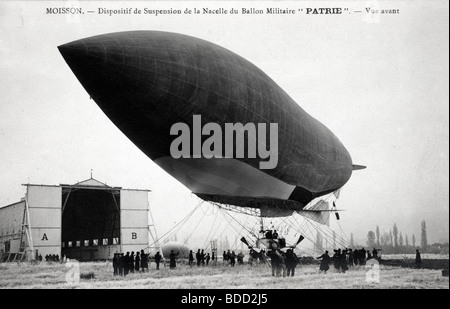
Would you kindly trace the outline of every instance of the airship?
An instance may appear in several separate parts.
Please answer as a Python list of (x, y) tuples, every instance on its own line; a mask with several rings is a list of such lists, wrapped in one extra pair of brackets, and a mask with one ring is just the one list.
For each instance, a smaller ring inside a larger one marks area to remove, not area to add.
[[(112, 122), (144, 153), (159, 166), (203, 200), (215, 203), (259, 210), (262, 217), (287, 216), (296, 211), (300, 211), (314, 199), (336, 191), (345, 185), (350, 178), (353, 170), (363, 167), (353, 164), (349, 153), (337, 137), (323, 124), (308, 114), (273, 80), (254, 64), (229, 50), (206, 40), (182, 34), (159, 31), (126, 31), (88, 37), (58, 46), (59, 51), (72, 71), (89, 95)], [(256, 143), (265, 145), (266, 150), (276, 143), (275, 162), (270, 168), (261, 168), (262, 156), (245, 156), (245, 150), (249, 151), (253, 135), (244, 133), (244, 155), (236, 156), (238, 145), (230, 152), (226, 151), (226, 137), (213, 146), (222, 155), (204, 156), (195, 147), (207, 142), (211, 135), (205, 134), (206, 124), (213, 124), (212, 128), (225, 131), (229, 124), (255, 124), (255, 128), (276, 126), (276, 135), (257, 133)], [(174, 124), (183, 124), (192, 134), (188, 149), (188, 156), (173, 156), (173, 141), (178, 137), (173, 131)], [(200, 137), (193, 136), (196, 130), (201, 133)]]

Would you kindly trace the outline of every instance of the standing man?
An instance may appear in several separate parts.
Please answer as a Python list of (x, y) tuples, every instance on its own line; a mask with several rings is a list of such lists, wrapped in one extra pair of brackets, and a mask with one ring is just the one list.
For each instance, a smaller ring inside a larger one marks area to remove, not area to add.
[(124, 276), (128, 275), (129, 271), (130, 263), (130, 254), (128, 251), (124, 257), (123, 262), (124, 260)]
[(353, 251), (350, 247), (350, 249), (348, 249), (348, 265), (349, 267), (353, 267), (354, 266), (353, 262), (354, 258)]
[(139, 272), (141, 260), (140, 253), (138, 252), (136, 252), (135, 262), (135, 266), (134, 264), (136, 272)]
[(159, 252), (159, 250), (154, 257), (156, 265), (156, 269), (159, 270), (159, 266), (161, 258), (161, 256)]
[(298, 263), (299, 259), (292, 248), (291, 248), (286, 251), (286, 262), (287, 276), (291, 275), (293, 277), (295, 274), (295, 269)]
[(119, 274), (119, 258), (118, 253), (114, 253), (113, 259), (112, 261), (114, 273), (114, 277), (115, 276)]
[(377, 260), (378, 260), (378, 252), (375, 247), (374, 249), (373, 247), (372, 256), (373, 258)]
[(224, 263), (228, 261), (228, 256), (226, 252), (227, 251), (223, 251), (223, 261)]
[(343, 249), (339, 257), (340, 261), (339, 263), (341, 271), (344, 273), (348, 270), (347, 257), (347, 249)]
[(232, 267), (236, 266), (235, 265), (236, 259), (236, 255), (234, 251), (232, 251), (232, 253), (230, 255), (230, 262)]
[(196, 254), (196, 258), (197, 266), (200, 266), (201, 262), (201, 253), (199, 248)]
[(133, 273), (134, 271), (134, 262), (135, 256), (134, 251), (132, 251), (130, 256), (129, 259), (129, 267), (128, 265), (129, 271)]
[(193, 267), (192, 266), (194, 259), (192, 250), (190, 250), (189, 254), (189, 258), (188, 263), (189, 261), (189, 266)]
[(141, 255), (140, 253), (141, 261), (141, 268), (144, 273), (145, 269), (148, 271), (148, 256), (149, 255), (145, 254), (144, 250), (141, 250)]
[(172, 269), (176, 268), (176, 255), (177, 257), (179, 253), (178, 251), (175, 255), (174, 250), (171, 250), (171, 252), (169, 256), (170, 262), (169, 267), (170, 265), (170, 269)]
[(340, 272), (341, 253), (340, 249), (336, 250), (335, 248), (334, 251), (335, 252), (332, 258), (333, 262), (334, 262), (334, 266), (337, 272)]
[(118, 254), (118, 267), (119, 275), (122, 276), (124, 275), (124, 255), (125, 254), (122, 253)]
[(359, 255), (359, 265), (365, 265), (366, 257), (366, 251), (363, 246), (363, 248), (361, 250), (360, 248)]
[(320, 272), (324, 271), (325, 275), (328, 269), (329, 269), (329, 265), (331, 258), (328, 254), (328, 251), (325, 251), (325, 253), (319, 257), (317, 257), (317, 259), (321, 259), (321, 262), (319, 270)]
[(420, 268), (421, 266), (421, 255), (418, 248), (417, 250), (416, 248), (416, 253), (415, 264), (417, 268)]

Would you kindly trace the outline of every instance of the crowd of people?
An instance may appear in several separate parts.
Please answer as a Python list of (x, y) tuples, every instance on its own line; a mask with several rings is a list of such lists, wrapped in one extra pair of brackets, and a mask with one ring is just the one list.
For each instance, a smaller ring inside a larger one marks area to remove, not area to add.
[[(372, 259), (379, 260), (379, 251), (374, 247), (372, 251), (363, 249), (339, 249), (332, 250), (335, 252), (331, 257), (328, 250), (316, 259), (321, 260), (318, 271), (326, 273), (330, 268), (331, 263), (337, 272), (344, 273), (351, 268), (359, 265), (364, 266), (366, 262)], [(248, 260), (251, 266), (255, 260), (265, 264), (269, 257), (273, 276), (294, 276), (296, 267), (300, 260), (291, 247), (285, 251), (272, 248), (267, 251), (250, 249)], [(114, 253), (112, 263), (114, 275), (126, 276), (130, 273), (145, 272), (149, 270), (150, 256), (142, 250), (139, 252)], [(210, 253), (205, 253), (204, 249), (199, 249), (195, 254), (190, 250), (187, 264), (191, 267), (195, 265), (200, 266), (216, 265), (218, 259), (214, 250)], [(244, 255), (242, 251), (237, 254), (233, 250), (223, 251), (223, 264), (234, 267), (237, 261), (238, 265), (244, 264)], [(172, 250), (169, 256), (169, 265), (170, 269), (176, 268), (177, 260), (179, 253)], [(45, 256), (45, 262), (60, 262), (59, 256), (55, 254), (49, 254)], [(160, 270), (160, 263), (163, 258), (159, 251), (152, 258), (156, 265), (156, 269)], [(420, 267), (421, 261), (420, 250), (416, 250), (416, 267)], [(42, 261), (42, 257), (40, 254), (37, 260)]]
[(215, 252), (213, 250), (212, 254), (204, 252), (204, 249), (198, 249), (198, 250), (195, 255), (195, 259), (194, 260), (194, 255), (192, 250), (190, 250), (189, 255), (188, 262), (189, 266), (193, 266), (195, 264), (198, 266), (205, 265), (209, 265), (210, 261), (215, 262), (216, 260)]
[(346, 248), (342, 250), (340, 249), (334, 249), (334, 253), (331, 257), (327, 251), (316, 259), (321, 259), (321, 263), (319, 269), (322, 273), (322, 271), (326, 273), (330, 267), (330, 263), (332, 263), (336, 271), (344, 273), (351, 267), (361, 265), (365, 265), (367, 261), (373, 259), (378, 260), (379, 258), (377, 249), (373, 248), (372, 253), (370, 250), (360, 249), (348, 249)]
[(285, 277), (294, 276), (296, 267), (300, 260), (298, 256), (294, 252), (293, 248), (288, 248), (285, 252), (279, 249), (271, 249), (267, 251), (267, 256), (270, 257), (270, 260), (272, 272), (272, 276), (281, 276)]
[[(142, 272), (148, 271), (149, 255), (144, 252), (144, 249), (139, 252), (126, 252), (126, 254), (122, 253), (114, 253), (114, 256), (112, 262), (114, 273), (114, 275), (126, 276), (130, 273), (143, 271)], [(159, 260), (157, 264), (159, 268)], [(156, 263), (156, 257), (155, 260)]]
[[(52, 261), (53, 262), (60, 262), (60, 258), (59, 255), (55, 254), (49, 254), (45, 255), (45, 261), (48, 262)], [(38, 258), (39, 261), (42, 261), (42, 255), (39, 255)]]
[[(126, 276), (130, 273), (137, 272), (143, 272), (148, 271), (150, 260), (154, 260), (156, 266), (156, 270), (160, 270), (160, 263), (163, 258), (159, 251), (152, 258), (142, 250), (136, 253), (132, 252), (122, 253), (115, 253), (112, 262), (114, 271), (114, 275)], [(205, 253), (204, 249), (199, 249), (194, 256), (193, 250), (190, 250), (188, 260), (188, 265), (191, 266), (197, 265), (199, 267), (201, 266), (215, 265), (217, 261), (217, 257), (214, 250), (212, 253)], [(223, 252), (223, 261), (228, 265), (234, 267), (236, 262), (240, 265), (244, 264), (244, 259), (245, 255), (241, 252), (237, 254), (233, 251), (228, 250)], [(175, 269), (177, 265), (177, 258), (180, 252), (170, 251), (169, 258), (169, 269)]]
[(234, 251), (227, 250), (229, 251), (223, 251), (223, 261), (233, 267), (235, 266), (237, 259), (237, 263), (240, 265), (244, 264), (244, 259), (245, 255), (241, 252), (240, 251), (237, 255)]

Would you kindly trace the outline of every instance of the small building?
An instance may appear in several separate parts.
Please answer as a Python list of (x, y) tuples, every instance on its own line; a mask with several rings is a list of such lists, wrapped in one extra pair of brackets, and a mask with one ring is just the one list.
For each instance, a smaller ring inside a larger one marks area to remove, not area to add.
[(112, 187), (91, 178), (73, 185), (60, 184), (56, 185), (23, 184), (26, 188), (25, 197), (18, 202), (0, 208), (0, 252), (2, 261), (25, 260), (38, 259), (40, 255), (44, 261), (47, 255), (57, 256), (61, 259), (67, 257), (81, 261), (104, 260), (112, 258), (114, 252), (140, 251), (149, 247), (149, 208), (148, 195), (151, 190), (133, 189), (124, 189), (120, 187)]

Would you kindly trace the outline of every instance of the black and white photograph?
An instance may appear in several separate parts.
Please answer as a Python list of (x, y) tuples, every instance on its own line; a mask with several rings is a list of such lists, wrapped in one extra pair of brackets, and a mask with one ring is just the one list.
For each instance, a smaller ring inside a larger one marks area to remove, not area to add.
[(300, 290), (371, 289), (449, 289), (449, 3), (445, 1), (287, 1), (281, 0), (229, 1), (95, 1), (0, 1), (0, 289), (137, 289), (177, 291), (168, 300), (171, 305), (264, 305), (277, 303), (276, 290), (286, 298)]

